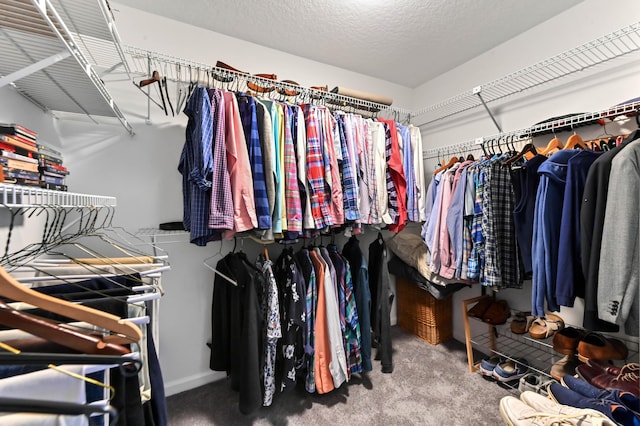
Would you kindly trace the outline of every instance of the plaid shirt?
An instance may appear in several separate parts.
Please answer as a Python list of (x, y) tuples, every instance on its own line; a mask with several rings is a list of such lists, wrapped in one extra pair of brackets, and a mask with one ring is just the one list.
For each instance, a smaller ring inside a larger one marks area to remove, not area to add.
[(484, 268), (484, 237), (482, 229), (483, 204), (484, 184), (485, 175), (480, 166), (474, 171), (475, 193), (474, 214), (471, 229), (471, 235), (473, 242), (473, 247), (469, 256), (468, 267), (468, 279), (481, 280), (481, 273)]
[(362, 372), (361, 339), (359, 320), (353, 288), (353, 284), (351, 268), (345, 257), (338, 253), (336, 245), (329, 245), (329, 252), (334, 265), (340, 265), (342, 276), (340, 282), (340, 294), (344, 296), (340, 301), (341, 315), (344, 314), (345, 322), (344, 338), (345, 346), (345, 352), (347, 356), (347, 363), (350, 374)]
[(339, 168), (341, 173), (343, 192), (344, 212), (346, 220), (354, 221), (360, 218), (357, 202), (357, 191), (355, 170), (353, 169), (352, 154), (349, 149), (348, 144), (353, 145), (353, 140), (349, 135), (351, 130), (346, 128), (345, 123), (346, 117), (342, 114), (338, 114), (336, 118), (340, 135), (342, 159), (339, 163)]
[(212, 105), (215, 116), (214, 124), (213, 163), (212, 190), (210, 204), (211, 208), (208, 220), (208, 228), (230, 230), (234, 228), (234, 210), (229, 171), (227, 166), (226, 143), (226, 109), (224, 103), (223, 94), (220, 90), (210, 91), (210, 95), (213, 91), (212, 101)]
[(287, 227), (287, 232), (301, 233), (302, 229), (302, 211), (298, 181), (296, 157), (292, 133), (293, 121), (295, 118), (291, 108), (287, 105), (283, 105), (285, 116), (284, 125), (284, 174)]
[(237, 95), (239, 111), (242, 122), (246, 140), (252, 172), (254, 191), (255, 208), (258, 221), (258, 229), (265, 230), (271, 228), (271, 217), (268, 199), (262, 152), (258, 127), (258, 123), (256, 111), (256, 104), (254, 98), (246, 95)]
[(213, 135), (213, 121), (211, 113), (211, 101), (205, 88), (197, 86), (194, 90), (185, 107), (184, 112), (189, 118), (185, 135), (185, 141), (177, 169), (182, 175), (183, 203), (183, 222), (185, 229), (191, 231), (190, 242), (204, 247), (211, 238), (212, 232), (207, 225), (211, 192), (210, 174), (213, 168), (213, 162), (211, 150)]
[(411, 135), (409, 127), (405, 126), (398, 126), (402, 142), (403, 168), (406, 180), (407, 207), (408, 220), (413, 221), (419, 221), (418, 202), (418, 197), (414, 166), (414, 161), (411, 140)]
[(312, 216), (315, 224), (315, 229), (322, 229), (323, 227), (333, 225), (328, 211), (329, 195), (325, 189), (324, 163), (323, 154), (322, 143), (320, 139), (320, 128), (318, 120), (316, 107), (309, 104), (303, 106), (305, 119), (307, 142), (306, 163), (307, 161), (307, 177)]
[(325, 180), (328, 185), (328, 192), (330, 197), (329, 210), (332, 221), (332, 225), (340, 225), (344, 223), (344, 211), (342, 186), (338, 166), (338, 156), (336, 153), (336, 142), (340, 148), (340, 138), (336, 121), (329, 111), (326, 107), (321, 106), (318, 109), (322, 132), (321, 132), (324, 149), (325, 173)]
[(385, 133), (385, 160), (387, 164), (386, 173), (386, 187), (388, 194), (388, 204), (389, 214), (393, 223), (397, 223), (398, 217), (398, 194), (393, 179), (391, 169), (392, 168), (388, 166), (392, 156), (392, 151), (391, 130), (389, 124), (385, 122), (383, 122)]
[(515, 226), (513, 218), (513, 213), (515, 205), (515, 198), (509, 169), (502, 166), (502, 159), (494, 162), (490, 165), (491, 173), (489, 188), (493, 228), (493, 233), (495, 240), (493, 248), (494, 253), (486, 253), (487, 258), (493, 257), (492, 264), (496, 267), (498, 272), (490, 275), (500, 277), (499, 281), (491, 283), (499, 288), (521, 288), (522, 284), (520, 273), (517, 242), (515, 236)]

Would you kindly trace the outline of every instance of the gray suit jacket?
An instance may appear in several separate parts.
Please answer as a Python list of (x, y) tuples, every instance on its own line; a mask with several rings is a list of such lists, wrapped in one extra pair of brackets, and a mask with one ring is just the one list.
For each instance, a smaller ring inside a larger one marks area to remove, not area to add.
[(627, 334), (638, 337), (640, 325), (639, 305), (640, 269), (640, 140), (635, 140), (628, 145), (613, 159), (609, 185), (603, 232), (598, 287), (598, 315), (601, 319), (624, 326)]

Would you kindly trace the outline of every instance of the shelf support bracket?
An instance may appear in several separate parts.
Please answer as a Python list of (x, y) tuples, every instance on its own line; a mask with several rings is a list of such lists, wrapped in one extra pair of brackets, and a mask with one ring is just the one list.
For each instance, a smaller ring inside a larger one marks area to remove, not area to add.
[(500, 133), (502, 133), (502, 130), (500, 126), (497, 122), (494, 116), (484, 100), (481, 95), (482, 87), (483, 86), (477, 86), (473, 88), (473, 94), (477, 95), (485, 109)]
[(19, 80), (63, 60), (72, 55), (67, 49), (58, 53), (30, 65), (0, 78), (0, 88), (12, 83), (17, 80)]

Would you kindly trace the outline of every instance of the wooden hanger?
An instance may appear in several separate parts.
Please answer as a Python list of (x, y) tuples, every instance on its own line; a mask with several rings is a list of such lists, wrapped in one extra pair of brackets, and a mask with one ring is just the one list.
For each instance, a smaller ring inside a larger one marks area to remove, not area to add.
[(59, 325), (50, 321), (39, 318), (11, 308), (0, 300), (0, 323), (14, 328), (19, 329), (52, 342), (80, 352), (85, 354), (98, 355), (125, 355), (131, 352), (125, 347), (117, 344), (107, 343), (97, 337)]
[(585, 143), (581, 137), (577, 134), (574, 132), (568, 139), (566, 145), (562, 148), (565, 149), (573, 149), (577, 147), (581, 148), (582, 150), (587, 149), (587, 147)]
[(125, 344), (139, 341), (142, 337), (142, 332), (137, 326), (114, 315), (95, 309), (65, 301), (51, 296), (39, 293), (21, 284), (2, 267), (0, 267), (0, 296), (16, 301), (23, 302), (66, 317), (80, 321), (86, 322), (110, 331), (117, 334), (105, 336), (103, 340), (112, 343)]
[(551, 153), (555, 150), (560, 150), (564, 148), (564, 147), (561, 140), (554, 135), (554, 137), (548, 144), (540, 153), (542, 155), (547, 155)]
[(458, 157), (454, 156), (446, 163), (446, 164), (436, 170), (433, 174), (435, 175), (441, 172), (442, 171), (447, 169), (451, 167), (456, 163), (459, 161)]

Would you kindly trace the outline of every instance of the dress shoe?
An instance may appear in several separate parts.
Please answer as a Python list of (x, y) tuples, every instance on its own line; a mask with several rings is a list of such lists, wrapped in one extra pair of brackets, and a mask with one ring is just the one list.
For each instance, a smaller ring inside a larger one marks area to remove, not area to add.
[(592, 367), (597, 370), (599, 370), (603, 373), (607, 373), (616, 376), (620, 374), (621, 368), (621, 367), (603, 363), (596, 360), (590, 359), (588, 363), (588, 365)]
[(578, 343), (578, 356), (581, 362), (587, 362), (591, 359), (598, 361), (619, 360), (623, 360), (627, 358), (628, 354), (628, 350), (624, 342), (613, 338), (606, 338), (600, 334), (596, 333), (589, 333)]
[(591, 365), (581, 365), (576, 368), (576, 371), (580, 377), (595, 386), (601, 389), (616, 389), (631, 393), (636, 396), (640, 396), (640, 365), (636, 363), (631, 363), (622, 367), (618, 375), (612, 375), (590, 366)]
[(585, 333), (583, 330), (573, 327), (567, 327), (555, 333), (553, 337), (553, 349), (557, 352), (566, 355), (572, 355), (576, 353), (580, 340), (584, 337)]
[(566, 355), (552, 366), (550, 371), (550, 375), (555, 379), (559, 381), (566, 375), (571, 375), (575, 373), (575, 370), (579, 363), (575, 355)]

